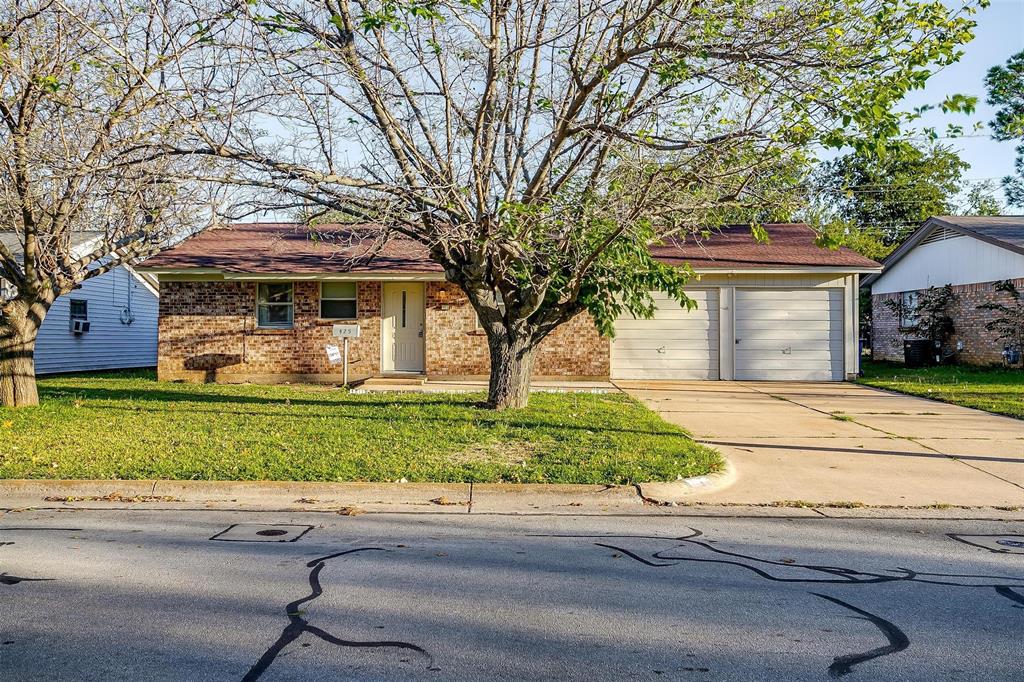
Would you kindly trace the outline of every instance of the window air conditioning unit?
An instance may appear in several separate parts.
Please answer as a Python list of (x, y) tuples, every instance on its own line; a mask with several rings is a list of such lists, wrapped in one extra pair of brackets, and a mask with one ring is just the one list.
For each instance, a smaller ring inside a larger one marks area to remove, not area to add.
[(78, 335), (88, 332), (90, 329), (90, 324), (88, 320), (72, 319), (70, 323), (70, 331), (75, 334)]

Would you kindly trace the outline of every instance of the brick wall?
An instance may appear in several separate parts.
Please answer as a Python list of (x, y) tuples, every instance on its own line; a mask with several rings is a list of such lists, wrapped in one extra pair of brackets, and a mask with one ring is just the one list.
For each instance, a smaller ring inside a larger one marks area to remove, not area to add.
[[(476, 329), (476, 315), (465, 294), (455, 285), (445, 282), (428, 282), (426, 286), (426, 370), (428, 375), (447, 376), (466, 376), (485, 375), (489, 373), (489, 359), (486, 338), (482, 330)], [(534, 370), (536, 376), (607, 377), (610, 371), (610, 349), (609, 340), (600, 336), (588, 315), (582, 314), (559, 328), (543, 341), (537, 352)]]
[[(1002, 351), (1006, 342), (998, 340), (996, 333), (985, 329), (985, 324), (997, 316), (994, 311), (976, 309), (978, 305), (990, 302), (1008, 302), (1008, 296), (994, 289), (994, 281), (974, 284), (953, 286), (953, 290), (958, 296), (951, 315), (954, 322), (955, 334), (951, 342), (963, 341), (964, 347), (958, 358), (964, 363), (982, 365), (1002, 363)], [(905, 339), (921, 338), (915, 332), (899, 329), (898, 315), (883, 301), (900, 299), (900, 293), (872, 295), (873, 324), (872, 329), (872, 352), (875, 359), (903, 361), (903, 343)], [(1024, 288), (1024, 279), (1013, 280), (1018, 288)]]
[[(341, 367), (328, 364), (324, 346), (341, 343), (332, 337), (332, 320), (319, 320), (319, 284), (315, 281), (294, 283), (294, 320), (292, 329), (255, 329), (256, 282), (165, 282), (161, 283), (159, 331), (158, 372), (162, 380), (212, 381), (341, 381)], [(487, 375), (489, 365), (485, 335), (476, 328), (475, 314), (464, 294), (454, 285), (442, 282), (426, 282), (425, 349), (427, 374), (434, 376)], [(609, 373), (609, 342), (598, 334), (588, 316), (582, 314), (553, 333), (540, 347), (534, 371), (539, 376), (607, 377)], [(380, 373), (381, 282), (363, 281), (358, 283), (358, 320), (362, 336), (350, 342), (350, 379), (357, 379)]]
[[(158, 359), (158, 374), (162, 380), (227, 381), (340, 380), (342, 367), (328, 363), (325, 348), (327, 344), (341, 345), (332, 335), (332, 326), (336, 321), (319, 319), (319, 282), (295, 282), (294, 287), (294, 324), (292, 329), (255, 329), (256, 284), (251, 282), (161, 282)], [(380, 282), (358, 282), (357, 305), (362, 337), (350, 341), (350, 379), (369, 376), (378, 372), (380, 352)]]

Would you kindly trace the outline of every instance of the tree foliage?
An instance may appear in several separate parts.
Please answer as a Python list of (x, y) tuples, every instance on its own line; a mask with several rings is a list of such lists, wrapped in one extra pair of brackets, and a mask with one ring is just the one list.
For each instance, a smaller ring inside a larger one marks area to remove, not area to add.
[(954, 214), (958, 210), (956, 198), (962, 187), (963, 174), (969, 167), (951, 147), (939, 145), (917, 145), (904, 139), (889, 144), (883, 156), (854, 151), (822, 164), (816, 173), (813, 184), (813, 201), (824, 213), (853, 228), (849, 245), (872, 257), (879, 254), (885, 255), (901, 242), (926, 219), (932, 216)]
[(994, 139), (1002, 141), (1021, 141), (1016, 150), (1015, 175), (1006, 176), (1002, 181), (1007, 200), (1010, 204), (1024, 208), (1024, 50), (1010, 57), (1005, 64), (992, 67), (987, 74), (985, 82), (988, 92), (987, 103), (997, 108), (996, 116), (990, 124)]
[(974, 2), (960, 9), (925, 0), (589, 0), (367, 0), (252, 0), (224, 10), (244, 18), (212, 63), (238, 65), (212, 73), (233, 115), (232, 125), (209, 128), (197, 143), (203, 152), (233, 162), (234, 182), (260, 190), (241, 211), (292, 206), (340, 212), (354, 222), (373, 223), (424, 244), (475, 306), (491, 348), (491, 404), (500, 407), (524, 404), (534, 350), (555, 328), (587, 310), (605, 333), (620, 313), (651, 314), (650, 289), (662, 289), (685, 305), (686, 272), (669, 269), (649, 256), (650, 243), (690, 239), (730, 221), (757, 223), (766, 215), (790, 213), (800, 203), (800, 170), (814, 145), (879, 147), (898, 132), (903, 115), (892, 105), (958, 56), (958, 46), (972, 38)]

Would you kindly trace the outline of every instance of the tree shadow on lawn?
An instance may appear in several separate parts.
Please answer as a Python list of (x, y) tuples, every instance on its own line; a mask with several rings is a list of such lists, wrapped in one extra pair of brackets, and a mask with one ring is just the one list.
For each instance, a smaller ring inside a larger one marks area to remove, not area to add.
[[(651, 430), (545, 422), (540, 420), (528, 420), (522, 419), (508, 420), (480, 418), (469, 415), (462, 417), (444, 417), (415, 415), (406, 421), (430, 422), (444, 424), (457, 424), (470, 423), (483, 429), (501, 427), (512, 429), (541, 429), (549, 431), (578, 431), (595, 433), (613, 433), (634, 434), (648, 436), (676, 436), (695, 443), (691, 436), (683, 432)], [(191, 414), (207, 413), (212, 416), (221, 415), (232, 415), (244, 417), (268, 417), (276, 419), (305, 420), (320, 420), (327, 416), (358, 421), (376, 421), (394, 423), (401, 419), (400, 415), (349, 414), (325, 411), (312, 414), (300, 414), (276, 411), (262, 411), (257, 415), (247, 411), (217, 409), (219, 410), (192, 410)], [(167, 411), (158, 408), (122, 407), (103, 405), (91, 405), (91, 409), (108, 411), (162, 413)], [(369, 410), (381, 409), (384, 405), (358, 404), (355, 406)]]
[[(379, 401), (344, 398), (337, 400), (317, 400), (288, 397), (273, 398), (258, 396), (244, 396), (156, 389), (132, 390), (94, 387), (82, 388), (49, 387), (40, 390), (41, 398), (55, 400), (68, 397), (85, 400), (106, 401), (200, 403), (210, 404), (278, 406), (286, 405), (324, 408), (312, 414), (298, 414), (283, 410), (269, 411), (263, 408), (257, 413), (240, 409), (213, 408), (208, 410), (192, 409), (191, 414), (207, 413), (211, 415), (229, 414), (244, 417), (265, 417), (298, 420), (318, 420), (324, 417), (334, 417), (365, 421), (394, 422), (403, 415), (381, 415), (379, 410), (404, 409), (415, 410), (420, 407), (446, 407), (475, 410), (469, 414), (444, 417), (432, 414), (409, 416), (410, 420), (446, 424), (471, 423), (482, 428), (512, 428), (635, 434), (649, 436), (677, 436), (692, 441), (692, 437), (684, 432), (548, 422), (533, 415), (523, 416), (504, 414), (498, 418), (490, 409), (483, 409), (478, 401), (464, 400), (462, 395), (449, 399), (398, 399), (384, 398)], [(151, 407), (92, 404), (89, 409), (109, 411), (162, 413), (168, 410)]]
[[(461, 394), (450, 399), (427, 399), (423, 400), (384, 398), (378, 401), (372, 400), (345, 398), (333, 400), (298, 398), (290, 395), (278, 397), (234, 395), (196, 391), (176, 391), (162, 388), (156, 389), (115, 389), (100, 387), (39, 386), (40, 398), (55, 400), (69, 397), (88, 400), (166, 402), (245, 404), (265, 405), (338, 406), (380, 407), (404, 404), (419, 406), (432, 406), (475, 407), (482, 404), (478, 401), (463, 400), (472, 394)], [(424, 394), (406, 394), (419, 396)], [(367, 398), (364, 394), (358, 398)]]

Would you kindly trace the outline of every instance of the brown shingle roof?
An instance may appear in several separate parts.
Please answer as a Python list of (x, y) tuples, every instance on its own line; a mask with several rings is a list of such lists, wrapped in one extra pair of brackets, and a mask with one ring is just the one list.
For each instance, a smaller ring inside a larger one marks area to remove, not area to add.
[(362, 272), (366, 273), (397, 272), (413, 274), (443, 273), (443, 269), (430, 259), (426, 247), (407, 239), (392, 239), (371, 259), (365, 258), (373, 245), (371, 238), (359, 238), (373, 226), (318, 225), (314, 228), (295, 223), (239, 223), (207, 230), (147, 260), (141, 267), (145, 270), (169, 270), (205, 268), (232, 273), (273, 274), (319, 274), (331, 272)]
[[(314, 239), (306, 226), (292, 223), (247, 223), (207, 230), (148, 260), (141, 267), (145, 270), (178, 270), (206, 268), (229, 273), (274, 274), (319, 274), (333, 272), (439, 274), (444, 270), (430, 259), (425, 247), (409, 239), (391, 239), (373, 259), (352, 259), (366, 254), (373, 240), (352, 238), (360, 230), (373, 230), (372, 226), (357, 227), (333, 225), (316, 226)], [(688, 238), (684, 243), (651, 247), (654, 257), (673, 266), (689, 262), (695, 269), (772, 269), (797, 267), (878, 268), (878, 264), (848, 249), (829, 250), (817, 247), (815, 231), (805, 224), (770, 224), (764, 226), (770, 237), (770, 243), (760, 243), (753, 238), (749, 226), (729, 226), (702, 239)]]
[(653, 256), (660, 261), (673, 265), (688, 263), (695, 269), (765, 269), (801, 267), (862, 268), (879, 268), (879, 264), (847, 248), (827, 249), (816, 245), (816, 232), (806, 224), (797, 223), (763, 225), (771, 240), (767, 244), (755, 240), (748, 225), (727, 226), (700, 240), (690, 237), (684, 243), (652, 247)]

